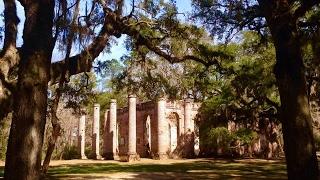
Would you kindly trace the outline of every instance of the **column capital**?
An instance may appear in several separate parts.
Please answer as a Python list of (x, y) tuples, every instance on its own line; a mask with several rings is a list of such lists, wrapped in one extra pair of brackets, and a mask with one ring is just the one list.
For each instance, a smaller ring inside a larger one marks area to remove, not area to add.
[(186, 103), (192, 103), (194, 100), (191, 98), (185, 98), (184, 101)]
[(162, 101), (166, 101), (168, 99), (164, 97), (159, 97), (158, 99), (157, 97), (157, 102)]
[(80, 110), (80, 115), (86, 115), (87, 113), (87, 112), (86, 108), (82, 107)]
[(116, 99), (112, 99), (111, 98), (110, 103), (116, 103), (117, 102)]
[(135, 98), (138, 97), (134, 94), (130, 94), (129, 93), (128, 98)]
[(94, 107), (100, 107), (100, 104), (96, 103), (95, 102)]

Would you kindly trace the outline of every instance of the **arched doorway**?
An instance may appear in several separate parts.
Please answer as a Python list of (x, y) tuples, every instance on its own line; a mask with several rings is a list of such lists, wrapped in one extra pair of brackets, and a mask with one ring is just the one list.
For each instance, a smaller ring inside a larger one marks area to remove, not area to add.
[(120, 133), (120, 124), (118, 123), (116, 123), (116, 133), (115, 131), (116, 139), (115, 137), (116, 141), (115, 143), (116, 147), (116, 153), (119, 154), (119, 144), (121, 136)]
[(151, 119), (150, 115), (148, 115), (145, 121), (144, 126), (144, 141), (145, 153), (145, 157), (151, 157)]
[(177, 113), (170, 113), (168, 120), (169, 120), (169, 145), (170, 153), (173, 153), (176, 149), (178, 145), (178, 126), (179, 118)]
[(200, 119), (198, 116), (195, 120), (194, 127), (194, 153), (197, 157), (199, 155), (200, 151), (200, 137), (199, 139), (200, 135)]

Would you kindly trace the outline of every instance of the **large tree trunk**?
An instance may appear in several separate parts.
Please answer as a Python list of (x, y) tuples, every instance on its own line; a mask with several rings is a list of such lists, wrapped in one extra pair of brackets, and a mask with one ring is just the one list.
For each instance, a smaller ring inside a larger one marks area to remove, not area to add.
[[(273, 39), (276, 51), (276, 60), (275, 73), (279, 90), (281, 102), (280, 115), (280, 120), (282, 121), (284, 144), (284, 149), (286, 158), (288, 177), (290, 179), (315, 180), (319, 179), (319, 174), (313, 134), (312, 121), (307, 94), (306, 80), (301, 48), (301, 44), (299, 34), (297, 30), (297, 21), (298, 17), (303, 15), (303, 10), (299, 11), (300, 15), (294, 13), (289, 1), (267, 0), (258, 0), (260, 8), (265, 17)], [(307, 1), (310, 3), (316, 1)]]
[(284, 25), (271, 28), (276, 49), (276, 57), (277, 61), (275, 69), (275, 72), (281, 100), (281, 110), (280, 114), (282, 123), (284, 139), (284, 148), (286, 157), (288, 177), (290, 179), (306, 179), (310, 180), (319, 178), (318, 169), (318, 165), (315, 148), (313, 135), (312, 120), (309, 107), (307, 92), (305, 73), (302, 57), (300, 43), (297, 36), (297, 30), (293, 27), (289, 25)]
[(52, 42), (52, 32), (54, 5), (54, 0), (42, 0), (40, 1), (21, 1), (21, 4), (24, 6), (26, 19), (24, 27), (23, 37), (24, 43), (21, 50), (21, 60), (19, 68), (17, 88), (13, 95), (14, 99), (13, 109), (14, 109), (12, 122), (9, 139), (6, 159), (5, 174), (6, 179), (40, 179), (41, 157), (41, 153), (43, 141), (47, 107), (47, 91), (50, 71), (51, 55), (53, 47)]

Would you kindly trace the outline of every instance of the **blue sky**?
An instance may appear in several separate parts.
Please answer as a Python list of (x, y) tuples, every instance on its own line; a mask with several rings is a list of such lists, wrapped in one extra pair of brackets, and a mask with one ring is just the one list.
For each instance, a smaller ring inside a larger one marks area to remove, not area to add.
[[(120, 59), (120, 57), (126, 53), (126, 50), (123, 43), (125, 36), (121, 36), (118, 40), (117, 38), (117, 44), (113, 45), (111, 49), (111, 53), (107, 54), (108, 53), (101, 53), (98, 59)], [(25, 20), (23, 8), (17, 0), (17, 6), (18, 16), (20, 20), (20, 22), (18, 27), (19, 35), (18, 33), (17, 45), (20, 46), (22, 45), (22, 37), (23, 25)], [(176, 0), (177, 5), (179, 12), (186, 13), (191, 11), (191, 0)], [(53, 53), (53, 61), (54, 61), (58, 60), (63, 58), (63, 53), (58, 51), (56, 48)], [(4, 1), (0, 1), (0, 12), (3, 12), (4, 7), (3, 2)], [(130, 0), (126, 0), (127, 6), (131, 6), (129, 4)], [(3, 27), (3, 22), (4, 21), (0, 22), (0, 26), (2, 25)], [(3, 41), (1, 41), (0, 46), (3, 46)], [(183, 18), (183, 16), (180, 17)], [(72, 52), (75, 53), (77, 52)]]

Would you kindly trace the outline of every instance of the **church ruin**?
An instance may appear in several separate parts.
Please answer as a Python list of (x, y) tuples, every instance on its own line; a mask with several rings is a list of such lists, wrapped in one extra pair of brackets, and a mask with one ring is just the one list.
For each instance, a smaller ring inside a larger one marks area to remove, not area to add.
[[(201, 103), (194, 103), (192, 99), (188, 99), (177, 101), (170, 101), (162, 97), (156, 101), (150, 101), (136, 104), (136, 95), (128, 95), (128, 107), (117, 109), (117, 105), (116, 100), (112, 99), (110, 103), (110, 109), (106, 110), (104, 118), (103, 150), (102, 155), (105, 159), (119, 160), (128, 162), (138, 160), (141, 158), (165, 159), (170, 158), (184, 158), (193, 157), (199, 150), (198, 124), (199, 120), (198, 110)], [(94, 154), (94, 158), (98, 159), (101, 158), (99, 150), (99, 126), (100, 108), (99, 104), (95, 104), (94, 109), (92, 148)], [(79, 143), (81, 158), (86, 158), (84, 151), (85, 118), (83, 114), (79, 121)]]

